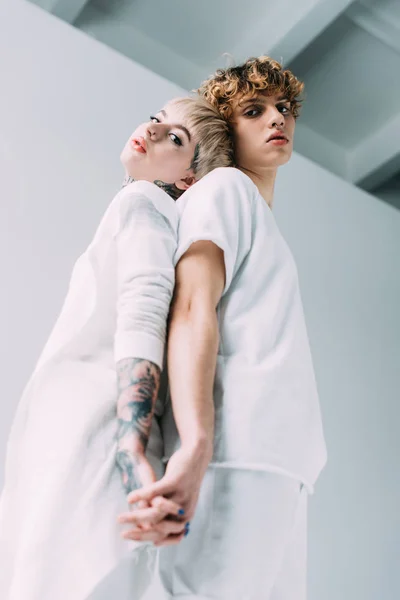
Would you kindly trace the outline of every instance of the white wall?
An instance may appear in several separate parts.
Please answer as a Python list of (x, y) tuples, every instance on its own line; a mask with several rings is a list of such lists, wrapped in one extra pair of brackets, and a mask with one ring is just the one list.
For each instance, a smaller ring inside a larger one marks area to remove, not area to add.
[[(274, 212), (297, 259), (320, 392), (330, 459), (310, 503), (310, 600), (394, 600), (400, 593), (396, 570), (400, 535), (399, 515), (400, 493), (397, 458), (400, 454), (399, 418), (399, 326), (400, 286), (397, 267), (400, 248), (400, 212), (353, 187), (298, 154), (279, 172)], [(0, 406), (0, 464), (2, 469), (7, 434), (18, 399), (60, 308), (74, 261), (90, 240), (99, 219), (120, 183), (122, 172), (118, 158), (121, 147), (134, 126), (167, 99), (181, 93), (180, 89), (22, 0), (4, 0), (0, 8), (0, 216), (0, 269), (3, 281), (0, 303), (0, 352), (2, 383)]]

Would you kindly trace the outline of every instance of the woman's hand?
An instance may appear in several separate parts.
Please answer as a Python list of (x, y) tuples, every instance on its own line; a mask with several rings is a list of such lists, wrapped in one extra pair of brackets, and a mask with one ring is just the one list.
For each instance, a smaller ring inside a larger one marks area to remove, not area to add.
[[(136, 526), (128, 531), (124, 531), (121, 535), (126, 539), (136, 539), (131, 535), (136, 533), (150, 530), (161, 521), (167, 517), (177, 517), (178, 523), (170, 522), (166, 528), (163, 524), (157, 530), (157, 535), (152, 535), (140, 538), (144, 540), (159, 540), (170, 534), (184, 533), (185, 521), (182, 522), (182, 516), (183, 512), (181, 506), (170, 500), (165, 499), (161, 496), (155, 496), (151, 502), (146, 500), (141, 500), (137, 502), (137, 506), (140, 511), (136, 510), (123, 514), (118, 517), (118, 522), (122, 524), (127, 523)], [(152, 484), (156, 481), (156, 476), (150, 462), (144, 453), (140, 452), (129, 452), (120, 448), (117, 453), (116, 460), (118, 466), (121, 472), (123, 484), (127, 494), (143, 486), (148, 486)], [(136, 517), (140, 514), (139, 518)]]
[[(144, 500), (153, 506), (148, 509), (136, 509), (128, 515), (121, 515), (125, 522), (137, 524), (135, 529), (125, 533), (124, 537), (137, 540), (151, 540), (157, 545), (166, 545), (178, 543), (185, 534), (185, 524), (193, 517), (198, 500), (201, 484), (212, 454), (211, 447), (193, 448), (182, 447), (172, 455), (167, 465), (165, 474), (160, 480), (145, 486), (130, 493), (127, 498), (130, 505)], [(184, 510), (184, 517), (171, 510), (173, 505)], [(169, 514), (166, 514), (167, 507), (165, 500), (174, 502), (170, 507)], [(148, 527), (146, 533), (139, 530), (144, 527)]]

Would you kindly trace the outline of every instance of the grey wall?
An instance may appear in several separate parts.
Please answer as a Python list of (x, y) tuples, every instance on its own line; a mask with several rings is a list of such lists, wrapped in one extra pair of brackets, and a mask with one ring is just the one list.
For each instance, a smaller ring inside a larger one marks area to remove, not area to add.
[[(400, 454), (399, 419), (399, 325), (400, 287), (398, 269), (400, 245), (400, 212), (346, 183), (296, 153), (290, 163), (279, 171), (274, 212), (298, 261), (304, 301), (319, 387), (330, 460), (310, 501), (309, 600), (395, 600), (400, 592), (396, 569), (400, 535), (399, 511), (400, 493), (397, 458)], [(4, 0), (0, 8), (0, 70), (1, 74), (0, 115), (0, 268), (3, 280), (0, 301), (0, 352), (2, 383), (0, 406), (0, 480), (2, 476), (7, 434), (19, 397), (62, 304), (73, 262), (90, 240), (99, 219), (123, 177), (118, 158), (121, 148), (134, 126), (167, 99), (180, 93), (180, 89), (22, 0)]]

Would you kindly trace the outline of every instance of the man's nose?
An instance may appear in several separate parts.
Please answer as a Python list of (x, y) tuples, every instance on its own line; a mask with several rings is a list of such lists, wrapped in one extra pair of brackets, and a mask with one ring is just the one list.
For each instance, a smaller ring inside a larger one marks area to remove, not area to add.
[(268, 125), (271, 127), (281, 127), (283, 126), (285, 121), (283, 115), (280, 111), (275, 108), (271, 108), (271, 110), (268, 115)]

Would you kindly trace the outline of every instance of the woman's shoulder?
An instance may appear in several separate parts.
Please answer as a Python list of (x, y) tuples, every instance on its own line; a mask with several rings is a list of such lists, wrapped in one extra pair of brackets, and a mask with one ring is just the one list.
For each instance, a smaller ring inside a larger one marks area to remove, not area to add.
[(120, 205), (120, 210), (122, 215), (132, 214), (132, 212), (145, 212), (153, 214), (156, 219), (156, 213), (163, 216), (170, 224), (174, 230), (176, 230), (178, 221), (178, 215), (174, 201), (167, 193), (154, 183), (142, 180), (131, 182), (122, 188), (117, 195)]

